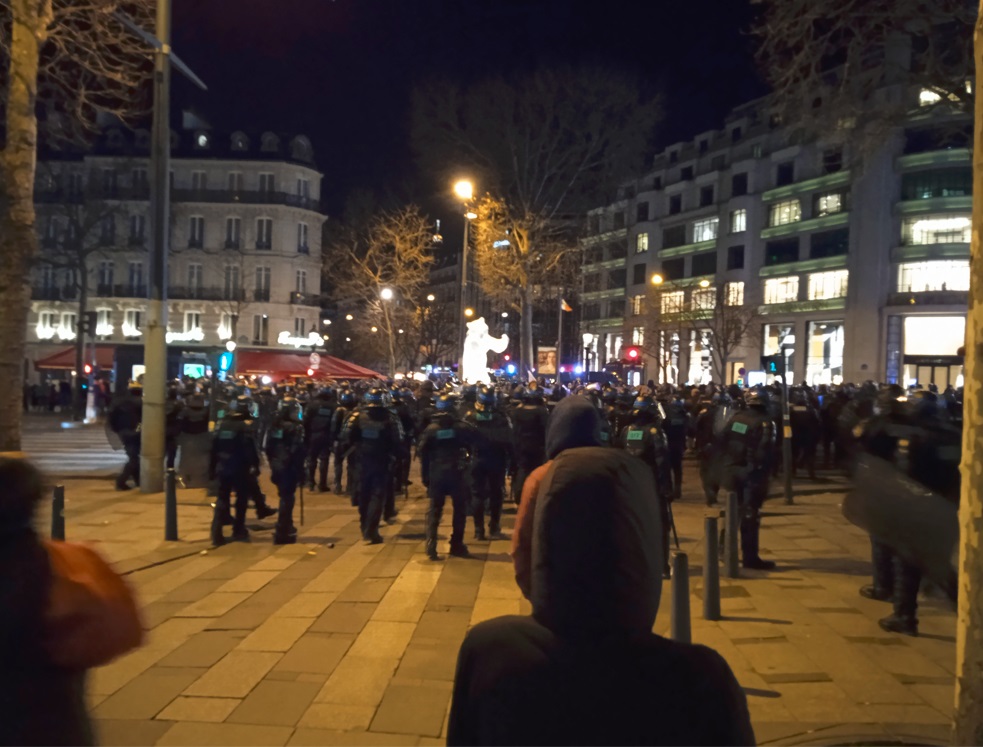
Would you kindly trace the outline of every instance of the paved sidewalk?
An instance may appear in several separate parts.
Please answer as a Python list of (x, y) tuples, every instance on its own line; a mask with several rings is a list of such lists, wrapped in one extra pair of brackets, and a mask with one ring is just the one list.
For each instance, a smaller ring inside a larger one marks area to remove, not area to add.
[[(275, 549), (270, 543), (271, 522), (252, 522), (254, 542), (211, 549), (206, 539), (211, 509), (203, 491), (179, 491), (180, 543), (163, 543), (163, 496), (114, 492), (111, 482), (66, 482), (68, 539), (95, 541), (137, 587), (150, 631), (147, 646), (93, 673), (88, 687), (103, 744), (226, 745), (443, 744), (457, 649), (469, 625), (497, 615), (530, 612), (514, 582), (507, 541), (468, 544), (477, 557), (432, 563), (423, 555), (423, 514), (427, 503), (415, 485), (394, 526), (384, 527), (385, 544), (365, 547), (358, 536), (357, 514), (344, 497), (309, 494), (301, 544)], [(859, 597), (858, 588), (869, 580), (869, 542), (839, 512), (845, 484), (834, 478), (822, 484), (798, 483), (795, 505), (787, 506), (778, 497), (767, 504), (762, 533), (763, 555), (780, 563), (775, 573), (743, 572), (740, 580), (721, 579), (723, 621), (700, 620), (703, 516), (695, 470), (687, 463), (685, 499), (673, 507), (683, 549), (690, 555), (693, 640), (713, 647), (727, 659), (747, 693), (758, 740), (766, 744), (948, 743), (953, 686), (955, 614), (946, 602), (928, 599), (920, 607), (921, 637), (909, 638), (884, 633), (876, 624), (890, 606)], [(667, 582), (655, 631), (668, 635), (670, 586)], [(445, 551), (450, 508), (442, 532)]]

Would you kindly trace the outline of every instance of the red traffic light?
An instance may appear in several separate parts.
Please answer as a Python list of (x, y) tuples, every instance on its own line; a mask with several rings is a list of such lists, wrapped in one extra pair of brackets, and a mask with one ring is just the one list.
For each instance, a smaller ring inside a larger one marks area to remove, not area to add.
[(505, 361), (510, 361), (511, 359), (511, 358), (510, 354), (505, 353), (503, 357)]
[(624, 359), (630, 362), (638, 361), (641, 357), (641, 350), (637, 347), (626, 347), (623, 354)]
[(84, 373), (88, 375), (92, 373), (92, 368), (91, 364), (85, 363), (83, 369)]

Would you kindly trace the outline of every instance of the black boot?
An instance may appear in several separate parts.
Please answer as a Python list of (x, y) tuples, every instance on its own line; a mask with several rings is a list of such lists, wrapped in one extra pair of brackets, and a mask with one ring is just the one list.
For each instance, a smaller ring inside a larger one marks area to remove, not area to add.
[(257, 502), (256, 510), (257, 518), (261, 520), (277, 514), (278, 510), (269, 506), (264, 503)]
[(274, 531), (273, 540), (273, 545), (280, 545), (295, 544), (297, 540), (297, 531), (295, 526), (284, 526), (278, 523)]
[(210, 533), (210, 540), (215, 547), (223, 546), (226, 542), (226, 540), (223, 534), (223, 523), (217, 515), (213, 520)]
[(912, 616), (905, 616), (893, 614), (880, 620), (878, 624), (884, 630), (888, 632), (892, 632), (915, 637), (918, 633), (917, 619)]
[(426, 543), (425, 548), (428, 558), (433, 561), (442, 560), (437, 551), (437, 541), (440, 518), (433, 506), (431, 505), (427, 512), (425, 521), (426, 531)]
[(474, 539), (477, 541), (486, 541), (486, 533), (483, 519), (480, 520), (476, 518), (475, 523)]
[(746, 509), (745, 514), (741, 516), (740, 534), (742, 557), (742, 566), (747, 569), (762, 570), (773, 570), (777, 565), (773, 562), (762, 559), (759, 554), (760, 513), (755, 509)]
[(893, 595), (890, 590), (880, 588), (873, 584), (862, 586), (859, 592), (863, 597), (877, 601), (890, 601)]
[(463, 542), (451, 543), (449, 554), (456, 557), (466, 558), (470, 558), (471, 555), (466, 545)]

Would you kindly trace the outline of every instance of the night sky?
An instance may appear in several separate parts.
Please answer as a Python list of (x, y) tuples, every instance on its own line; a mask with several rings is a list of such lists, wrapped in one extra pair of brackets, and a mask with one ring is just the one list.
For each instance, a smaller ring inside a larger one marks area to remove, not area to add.
[(577, 0), (199, 0), (174, 0), (174, 49), (208, 84), (210, 91), (201, 94), (175, 76), (174, 108), (191, 105), (219, 129), (273, 130), (307, 134), (313, 141), (318, 167), (326, 174), (323, 187), (327, 211), (336, 216), (353, 188), (389, 192), (406, 202), (435, 203), (442, 188), (415, 171), (408, 138), (408, 102), (415, 82), (434, 75), (468, 78), (550, 62), (601, 62), (641, 73), (655, 91), (662, 91), (668, 115), (656, 138), (663, 145), (718, 125), (727, 109), (764, 92), (751, 61), (752, 40), (746, 34), (751, 17), (746, 0), (656, 0), (596, 2)]

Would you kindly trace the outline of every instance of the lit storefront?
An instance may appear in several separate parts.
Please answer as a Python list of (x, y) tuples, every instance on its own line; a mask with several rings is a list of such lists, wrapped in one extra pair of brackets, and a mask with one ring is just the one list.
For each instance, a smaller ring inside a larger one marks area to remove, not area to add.
[(824, 385), (837, 385), (843, 383), (844, 325), (843, 321), (821, 321), (808, 323), (806, 358), (806, 383), (813, 386)]
[(965, 343), (965, 316), (903, 316), (902, 374), (900, 383), (906, 387), (918, 384), (927, 388), (929, 384), (935, 384), (941, 392), (948, 386), (961, 387), (963, 383), (963, 366), (958, 351)]
[(795, 342), (795, 326), (793, 322), (783, 322), (763, 325), (763, 355), (767, 356), (778, 355), (784, 348), (786, 361), (786, 369), (788, 373), (788, 384), (794, 384)]

